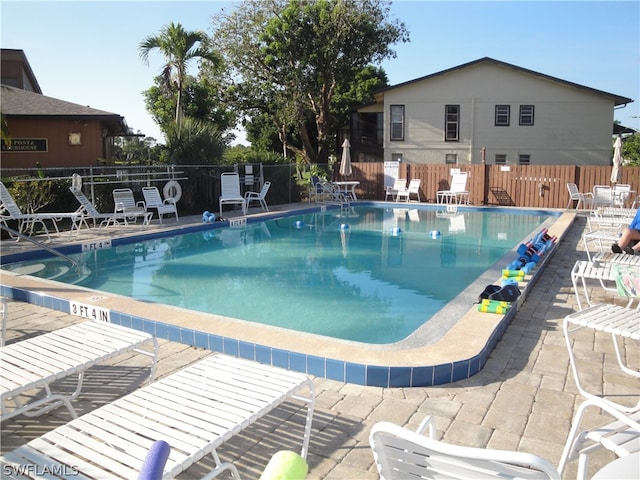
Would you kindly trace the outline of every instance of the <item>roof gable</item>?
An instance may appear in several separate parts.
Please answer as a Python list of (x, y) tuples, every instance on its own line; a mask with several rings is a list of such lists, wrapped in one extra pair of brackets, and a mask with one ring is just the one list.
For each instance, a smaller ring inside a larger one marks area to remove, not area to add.
[(19, 116), (118, 116), (117, 114), (73, 103), (36, 93), (5, 85), (0, 85), (0, 98), (1, 108), (4, 115)]
[(578, 89), (598, 95), (611, 97), (614, 101), (616, 106), (632, 103), (634, 100), (629, 98), (606, 92), (548, 75), (537, 72), (504, 62), (487, 57), (470, 62), (448, 69), (401, 83), (396, 85), (383, 88), (373, 93), (377, 96), (385, 92), (404, 87), (405, 86), (425, 81), (480, 64), (485, 63), (492, 64), (499, 67), (511, 69), (519, 72), (569, 87)]

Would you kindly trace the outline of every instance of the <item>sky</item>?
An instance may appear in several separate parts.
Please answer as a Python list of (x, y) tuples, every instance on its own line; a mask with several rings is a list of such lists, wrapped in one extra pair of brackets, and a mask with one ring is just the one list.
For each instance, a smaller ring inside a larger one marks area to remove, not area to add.
[[(456, 1), (395, 0), (391, 5), (391, 17), (406, 23), (411, 42), (394, 45), (397, 56), (382, 63), (391, 85), (428, 75), (488, 56), (523, 68), (635, 100), (626, 107), (615, 111), (615, 119), (626, 126), (640, 130), (640, 1)], [(186, 30), (201, 30), (211, 34), (213, 14), (234, 9), (234, 2), (201, 1), (56, 1), (0, 0), (1, 48), (23, 49), (44, 95), (121, 115), (132, 129), (163, 142), (161, 131), (146, 110), (142, 93), (153, 85), (153, 78), (161, 72), (163, 59), (159, 52), (150, 51), (148, 66), (140, 60), (138, 46), (145, 37), (158, 34), (169, 22), (181, 23)], [(238, 143), (246, 143), (242, 132), (238, 132)]]

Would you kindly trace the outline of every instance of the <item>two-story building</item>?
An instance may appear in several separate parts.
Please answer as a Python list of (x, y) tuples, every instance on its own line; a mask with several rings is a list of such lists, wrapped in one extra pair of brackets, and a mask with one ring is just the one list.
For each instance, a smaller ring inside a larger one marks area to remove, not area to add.
[(355, 161), (405, 161), (417, 164), (499, 164), (610, 165), (614, 109), (632, 103), (632, 99), (577, 84), (490, 58), (483, 58), (478, 60), (380, 90), (375, 95), (375, 103), (360, 107), (352, 118), (351, 133), (352, 155)]

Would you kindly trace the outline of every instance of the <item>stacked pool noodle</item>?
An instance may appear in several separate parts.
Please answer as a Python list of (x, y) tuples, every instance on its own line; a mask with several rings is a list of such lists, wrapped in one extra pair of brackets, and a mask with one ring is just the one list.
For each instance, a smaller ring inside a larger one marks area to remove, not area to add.
[(520, 256), (508, 265), (503, 271), (503, 280), (523, 280), (525, 275), (530, 273), (537, 265), (541, 258), (555, 246), (556, 236), (550, 236), (547, 229), (543, 229), (532, 239), (528, 242), (522, 244), (518, 247), (517, 252)]
[[(543, 229), (532, 239), (528, 242), (520, 245), (517, 250), (519, 257), (508, 265), (502, 272), (502, 286), (511, 283), (516, 284), (520, 281), (524, 280), (524, 276), (532, 271), (544, 255), (552, 249), (555, 244), (556, 237), (549, 235), (547, 229)], [(504, 314), (509, 310), (510, 306), (509, 302), (504, 302), (486, 299), (483, 299), (478, 306), (478, 311), (483, 312)]]

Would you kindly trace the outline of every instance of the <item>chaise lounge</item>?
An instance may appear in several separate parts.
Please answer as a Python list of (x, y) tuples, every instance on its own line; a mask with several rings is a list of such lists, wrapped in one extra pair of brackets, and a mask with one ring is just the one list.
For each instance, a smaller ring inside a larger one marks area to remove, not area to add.
[[(84, 374), (86, 370), (98, 363), (128, 352), (134, 351), (152, 357), (153, 361), (151, 369), (150, 380), (154, 377), (157, 359), (158, 341), (150, 334), (106, 322), (91, 320), (4, 346), (0, 348), (0, 397), (1, 421), (23, 414), (29, 416), (36, 416), (64, 405), (74, 419), (77, 415), (71, 403), (81, 392)], [(71, 396), (52, 392), (51, 385), (58, 380), (71, 375), (78, 375), (77, 386)], [(23, 395), (39, 389), (44, 389), (46, 396), (30, 401), (24, 401)]]
[(210, 453), (217, 465), (205, 478), (211, 479), (228, 470), (236, 480), (240, 478), (234, 464), (221, 461), (217, 453), (218, 447), (286, 401), (293, 399), (306, 404), (306, 420), (302, 442), (301, 457), (306, 458), (309, 443), (315, 397), (313, 383), (306, 375), (220, 354), (214, 354), (180, 371), (142, 388), (55, 429), (2, 456), (3, 472), (9, 474), (8, 478), (17, 478), (20, 471), (67, 471), (69, 478), (132, 479), (137, 477), (150, 447), (158, 440), (165, 440), (172, 447), (161, 478), (173, 478)]

